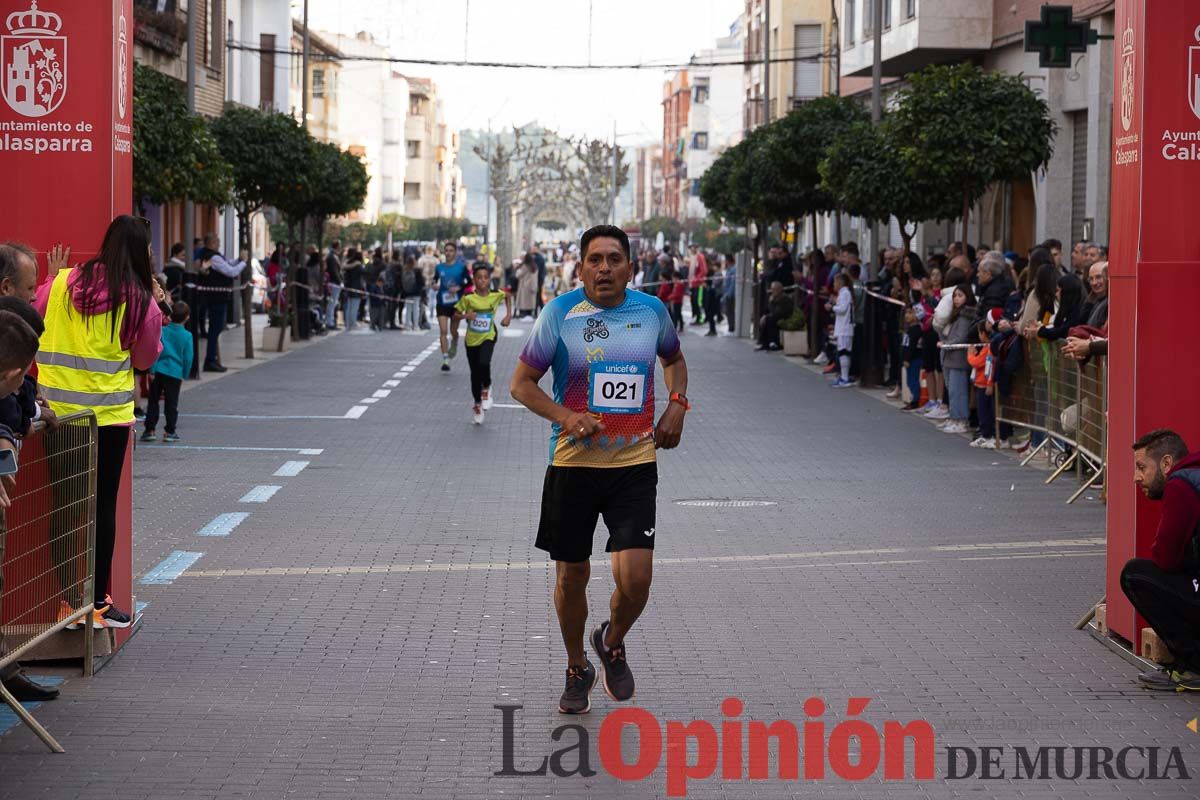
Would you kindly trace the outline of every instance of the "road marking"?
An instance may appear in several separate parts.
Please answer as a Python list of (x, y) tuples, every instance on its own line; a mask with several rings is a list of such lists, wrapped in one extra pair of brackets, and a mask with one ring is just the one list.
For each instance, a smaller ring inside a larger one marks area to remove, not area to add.
[[(0, 737), (21, 723), (21, 719), (6, 705), (0, 703)], [(29, 674), (28, 677), (32, 678), (37, 684), (52, 687), (61, 685), (65, 680), (63, 676)], [(43, 702), (35, 701), (22, 701), (21, 706), (31, 712), (41, 706)]]
[(202, 557), (203, 553), (197, 552), (176, 550), (143, 576), (139, 582), (143, 585), (165, 585), (171, 583), (183, 574), (191, 566)]
[(249, 512), (231, 512), (220, 514), (197, 532), (197, 535), (210, 537), (221, 536), (227, 536), (249, 516)]
[(402, 377), (412, 372), (416, 369), (416, 366), (408, 365), (409, 366), (402, 367), (398, 376)]
[(373, 397), (381, 399), (386, 398), (391, 395), (391, 389), (380, 389), (373, 392)]
[(404, 372), (398, 372), (393, 374), (393, 378), (397, 379), (401, 379), (405, 377), (405, 376), (410, 373)]
[(330, 420), (345, 419), (347, 416), (319, 415), (238, 415), (216, 414), (180, 414), (181, 417), (215, 419), (248, 420), (258, 421), (263, 420)]
[(935, 546), (928, 549), (939, 552), (951, 552), (996, 549), (1017, 549), (1033, 547), (1091, 546), (1106, 544), (1106, 539), (1102, 537), (1092, 537), (1088, 538), (1064, 539), (1018, 542), (981, 543), (971, 544)]
[(395, 388), (400, 385), (400, 381), (397, 379), (392, 379), (384, 382), (382, 386), (389, 388)]
[(228, 446), (174, 445), (151, 445), (138, 443), (139, 449), (190, 450), (215, 451), (275, 452), (297, 453), (301, 455), (319, 455), (323, 454), (323, 449), (294, 448), (278, 447), (250, 447)]
[(264, 503), (271, 499), (282, 487), (278, 485), (259, 485), (247, 492), (239, 501), (243, 503)]
[(369, 406), (361, 405), (356, 405), (349, 410), (344, 416), (344, 418), (351, 419), (356, 419), (361, 418)]
[(492, 408), (519, 409), (523, 409), (526, 407), (519, 404), (493, 403)]
[[(396, 564), (361, 566), (297, 567), (271, 567), (188, 571), (184, 577), (237, 577), (396, 574), (442, 572), (539, 570), (551, 568), (551, 562), (487, 562)], [(877, 555), (886, 556), (912, 553), (907, 547), (873, 549), (817, 551), (729, 556), (685, 557), (655, 559), (656, 566), (708, 564), (759, 564), (770, 561)], [(802, 564), (769, 564), (745, 568), (760, 569), (780, 569), (861, 566), (904, 565), (934, 562), (938, 559), (896, 559), (824, 561)], [(1072, 551), (968, 557), (964, 556), (952, 560), (1005, 560), (1016, 559), (1102, 556), (1105, 550), (1092, 551)], [(935, 548), (915, 548), (927, 552)], [(1030, 542), (1026, 546), (1037, 546), (1038, 542)]]
[(379, 402), (379, 399), (373, 397), (371, 398), (364, 398), (358, 402), (364, 404), (374, 404)]
[(277, 477), (295, 477), (309, 465), (310, 461), (288, 461), (283, 464), (273, 475)]

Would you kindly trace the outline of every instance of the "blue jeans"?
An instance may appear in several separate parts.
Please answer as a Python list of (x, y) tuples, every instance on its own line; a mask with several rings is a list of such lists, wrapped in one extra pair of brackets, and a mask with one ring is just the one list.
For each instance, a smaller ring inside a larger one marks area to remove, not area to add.
[(921, 388), (920, 383), (923, 361), (921, 357), (917, 357), (909, 362), (906, 377), (908, 387), (912, 397), (912, 402), (916, 403), (920, 403)]
[(332, 328), (336, 326), (336, 314), (342, 286), (335, 284), (331, 284), (328, 288), (328, 294), (326, 300), (326, 323), (327, 327)]
[(951, 368), (944, 368), (945, 372), (950, 409), (949, 417), (954, 420), (966, 421), (970, 416), (969, 401), (969, 371), (965, 369)]
[(347, 293), (345, 304), (345, 326), (347, 330), (351, 330), (355, 328), (357, 324), (359, 311), (362, 301), (361, 296), (353, 293)]

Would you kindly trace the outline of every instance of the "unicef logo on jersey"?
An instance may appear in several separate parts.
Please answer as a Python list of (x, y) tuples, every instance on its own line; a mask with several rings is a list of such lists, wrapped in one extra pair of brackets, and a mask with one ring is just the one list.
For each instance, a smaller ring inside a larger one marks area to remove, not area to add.
[(583, 332), (583, 338), (585, 342), (589, 343), (593, 342), (596, 338), (603, 339), (607, 339), (609, 335), (606, 325), (602, 320), (594, 318), (590, 318), (586, 320), (586, 326)]

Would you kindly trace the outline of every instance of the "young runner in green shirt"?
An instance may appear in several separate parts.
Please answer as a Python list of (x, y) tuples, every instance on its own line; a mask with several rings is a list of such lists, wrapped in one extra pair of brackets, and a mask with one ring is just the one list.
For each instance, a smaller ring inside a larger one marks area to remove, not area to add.
[(503, 303), (507, 312), (499, 325), (506, 327), (510, 324), (512, 313), (512, 299), (508, 293), (491, 290), (491, 267), (485, 262), (476, 262), (473, 271), (474, 293), (463, 296), (455, 305), (452, 325), (456, 329), (460, 319), (466, 319), (468, 323), (465, 345), (470, 374), (473, 399), (473, 420), (475, 424), (482, 424), (485, 410), (491, 408), (491, 360), (497, 337), (495, 318), (498, 307)]

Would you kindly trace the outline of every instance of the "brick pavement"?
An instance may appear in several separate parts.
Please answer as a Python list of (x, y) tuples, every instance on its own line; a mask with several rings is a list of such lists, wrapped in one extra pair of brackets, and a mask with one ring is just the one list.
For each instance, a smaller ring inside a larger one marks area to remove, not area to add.
[[(392, 378), (435, 341), (430, 334), (344, 335), (184, 394), (180, 430), (185, 445), (266, 449), (140, 449), (135, 462), (136, 574), (143, 575), (174, 550), (204, 553), (188, 572), (169, 585), (136, 587), (147, 606), (145, 627), (95, 679), (68, 678), (61, 698), (38, 712), (69, 752), (53, 757), (24, 729), (0, 736), (0, 798), (439, 798), (663, 796), (664, 771), (630, 785), (606, 775), (596, 754), (597, 731), (613, 704), (597, 692), (590, 716), (574, 720), (554, 713), (563, 667), (544, 559), (531, 547), (546, 449), (546, 425), (521, 409), (495, 408), (482, 428), (471, 427), (465, 360), (442, 376), (434, 354), (403, 378)], [(1194, 797), (1190, 781), (946, 781), (944, 747), (985, 745), (1180, 746), (1189, 772), (1200, 770), (1200, 738), (1183, 727), (1200, 709), (1196, 698), (1138, 691), (1131, 666), (1070, 626), (1103, 592), (1103, 513), (1096, 503), (1065, 507), (1065, 486), (1043, 487), (1037, 473), (943, 435), (857, 391), (833, 393), (820, 378), (733, 339), (685, 337), (695, 401), (681, 448), (661, 457), (659, 562), (648, 614), (628, 642), (642, 706), (661, 719), (721, 721), (719, 702), (731, 694), (746, 702), (742, 719), (805, 721), (804, 699), (824, 697), (829, 732), (843, 719), (848, 696), (870, 697), (867, 721), (927, 719), (938, 732), (937, 781), (694, 781), (690, 797)], [(549, 733), (563, 723), (579, 723), (591, 735), (592, 778), (501, 778), (501, 718), (494, 704), (523, 704), (516, 722), (516, 767), (528, 769), (553, 749)], [(511, 404), (504, 389), (522, 339), (505, 336), (496, 351), (497, 402)], [(775, 504), (739, 508), (685, 507), (675, 501), (706, 498), (758, 499)], [(215, 516), (250, 512), (227, 537), (196, 536)], [(594, 609), (602, 609), (613, 582), (598, 564), (590, 593)], [(260, 484), (282, 486), (265, 504), (238, 501)], [(286, 461), (309, 462), (293, 477), (273, 476)], [(386, 397), (372, 397), (388, 380), (399, 381)]]

